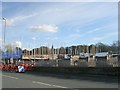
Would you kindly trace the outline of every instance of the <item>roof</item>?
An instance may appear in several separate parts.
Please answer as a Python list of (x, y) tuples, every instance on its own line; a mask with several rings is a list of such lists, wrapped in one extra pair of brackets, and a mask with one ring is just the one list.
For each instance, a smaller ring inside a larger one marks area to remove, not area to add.
[(84, 54), (80, 54), (80, 58), (85, 58), (89, 57), (89, 54), (85, 53)]
[(104, 57), (108, 55), (108, 52), (99, 52), (101, 53), (96, 53), (95, 56), (100, 57)]

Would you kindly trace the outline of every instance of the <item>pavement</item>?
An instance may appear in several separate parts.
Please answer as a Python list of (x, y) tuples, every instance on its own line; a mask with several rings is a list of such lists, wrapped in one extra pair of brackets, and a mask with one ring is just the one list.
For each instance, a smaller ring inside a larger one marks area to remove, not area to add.
[(118, 88), (118, 81), (117, 77), (112, 77), (106, 76), (107, 77), (100, 76), (102, 77), (93, 76), (95, 77), (81, 75), (79, 78), (74, 78), (68, 77), (63, 75), (62, 77), (58, 75), (46, 74), (48, 73), (44, 74), (40, 73), (36, 73), (31, 71), (31, 73), (20, 73), (6, 72), (2, 72), (2, 74), (0, 74), (1, 77), (2, 75), (2, 88), (73, 88), (71, 89), (76, 88)]

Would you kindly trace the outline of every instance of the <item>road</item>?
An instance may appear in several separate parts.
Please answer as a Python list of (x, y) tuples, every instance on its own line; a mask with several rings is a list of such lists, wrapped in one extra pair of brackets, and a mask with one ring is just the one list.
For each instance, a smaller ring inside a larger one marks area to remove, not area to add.
[(103, 77), (89, 77), (91, 76), (87, 77), (81, 76), (81, 77), (77, 79), (77, 78), (61, 77), (52, 75), (48, 75), (33, 73), (35, 74), (25, 73), (14, 73), (8, 72), (4, 72), (1, 74), (2, 78), (2, 88), (118, 88), (118, 86), (117, 79), (115, 78), (107, 77), (101, 78)]

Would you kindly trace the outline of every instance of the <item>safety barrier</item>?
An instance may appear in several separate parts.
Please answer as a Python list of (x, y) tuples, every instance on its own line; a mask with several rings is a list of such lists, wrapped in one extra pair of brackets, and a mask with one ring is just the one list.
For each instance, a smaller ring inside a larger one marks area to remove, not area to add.
[(11, 71), (12, 72), (18, 70), (19, 70), (19, 66), (25, 67), (24, 68), (24, 70), (27, 71), (27, 70), (32, 71), (33, 69), (33, 65), (29, 64), (25, 64), (21, 65), (23, 64), (19, 65), (7, 65), (1, 64), (0, 66), (0, 70), (7, 71)]
[(100, 59), (88, 61), (84, 60), (70, 61), (72, 60), (51, 60), (47, 61), (41, 60), (34, 62), (38, 65), (36, 66), (43, 67), (118, 67), (119, 65), (118, 60), (110, 60), (102, 59), (98, 58)]

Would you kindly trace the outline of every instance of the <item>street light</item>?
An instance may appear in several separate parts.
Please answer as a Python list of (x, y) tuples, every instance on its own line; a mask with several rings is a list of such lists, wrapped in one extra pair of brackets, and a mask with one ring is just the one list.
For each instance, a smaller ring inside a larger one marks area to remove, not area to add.
[(34, 51), (33, 55), (34, 59), (33, 61), (35, 64), (35, 43), (36, 37), (31, 38), (35, 41), (33, 42), (34, 44), (33, 53)]
[(4, 31), (4, 43), (3, 41), (4, 45), (4, 50), (5, 48), (5, 39), (6, 27), (6, 19), (4, 18), (2, 19), (5, 21), (4, 28), (3, 33)]
[[(5, 51), (5, 38), (6, 26), (6, 19), (5, 18), (1, 18), (5, 21), (3, 33), (4, 33), (3, 39), (4, 37), (3, 42), (3, 47), (4, 47), (3, 51)], [(4, 63), (6, 63), (5, 59), (4, 58)], [(5, 56), (4, 55), (4, 57), (5, 57)]]

